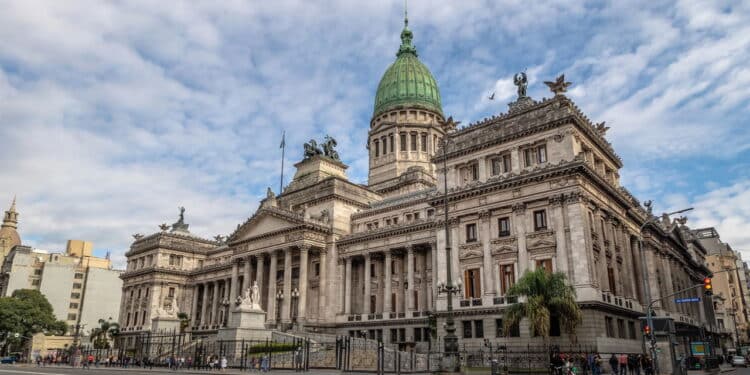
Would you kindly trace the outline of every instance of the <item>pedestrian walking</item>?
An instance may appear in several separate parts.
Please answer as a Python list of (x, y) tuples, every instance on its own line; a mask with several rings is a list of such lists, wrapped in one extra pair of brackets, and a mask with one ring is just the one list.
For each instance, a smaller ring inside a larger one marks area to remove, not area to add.
[(627, 375), (627, 368), (628, 356), (623, 353), (619, 355), (618, 360), (619, 371), (619, 375)]
[(609, 361), (610, 367), (611, 365), (612, 374), (614, 375), (618, 375), (618, 360), (615, 354), (613, 353), (610, 358)]

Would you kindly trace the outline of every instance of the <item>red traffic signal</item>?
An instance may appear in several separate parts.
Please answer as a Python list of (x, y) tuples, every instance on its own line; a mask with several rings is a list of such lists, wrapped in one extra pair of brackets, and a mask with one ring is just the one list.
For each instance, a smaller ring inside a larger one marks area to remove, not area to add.
[(712, 285), (712, 279), (708, 277), (705, 277), (703, 281), (703, 288), (705, 295), (709, 296), (712, 295), (712, 290), (713, 292)]
[(644, 333), (645, 335), (649, 335), (651, 334), (651, 330), (650, 326), (646, 325), (644, 327)]

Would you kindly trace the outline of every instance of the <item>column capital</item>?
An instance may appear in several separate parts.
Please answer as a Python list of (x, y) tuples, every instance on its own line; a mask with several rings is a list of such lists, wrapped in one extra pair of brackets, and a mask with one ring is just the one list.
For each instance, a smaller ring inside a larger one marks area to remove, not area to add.
[(309, 251), (312, 247), (312, 245), (306, 244), (302, 244), (297, 246), (300, 251)]
[(410, 244), (404, 247), (406, 248), (408, 254), (413, 254), (414, 248), (415, 246), (412, 244)]

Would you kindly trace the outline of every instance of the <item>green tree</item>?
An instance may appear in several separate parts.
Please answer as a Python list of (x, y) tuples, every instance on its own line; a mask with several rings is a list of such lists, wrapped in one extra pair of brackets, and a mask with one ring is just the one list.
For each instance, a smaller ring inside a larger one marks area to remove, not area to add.
[[(11, 297), (0, 297), (0, 340), (3, 344), (2, 351), (6, 352), (10, 345), (19, 346), (26, 339), (37, 333), (41, 332), (50, 335), (63, 335), (68, 327), (65, 322), (56, 319), (52, 307), (44, 295), (37, 290), (24, 289), (14, 291)], [(14, 334), (19, 335), (17, 339)]]
[(91, 338), (94, 348), (99, 349), (110, 349), (110, 341), (117, 337), (120, 332), (120, 327), (118, 323), (112, 321), (111, 317), (107, 320), (101, 319), (100, 318), (98, 322), (100, 326), (92, 329), (91, 334)]
[(540, 268), (532, 272), (528, 271), (507, 291), (507, 297), (525, 297), (525, 302), (517, 302), (508, 307), (504, 315), (504, 326), (505, 332), (510, 332), (510, 328), (517, 324), (524, 318), (528, 319), (531, 332), (542, 336), (546, 344), (549, 337), (552, 317), (558, 319), (561, 328), (567, 333), (574, 334), (577, 326), (581, 321), (581, 313), (576, 301), (575, 289), (567, 283), (565, 274), (560, 272), (550, 273)]

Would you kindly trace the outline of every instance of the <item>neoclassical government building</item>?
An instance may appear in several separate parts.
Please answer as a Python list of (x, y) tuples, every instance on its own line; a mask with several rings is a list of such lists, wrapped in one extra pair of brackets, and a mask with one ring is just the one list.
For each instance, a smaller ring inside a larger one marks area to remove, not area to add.
[[(647, 286), (655, 299), (700, 282), (709, 272), (705, 264), (705, 251), (681, 218), (656, 217), (619, 183), (622, 161), (606, 137), (606, 124), (592, 122), (564, 92), (569, 84), (562, 78), (549, 83), (552, 97), (536, 100), (526, 95), (526, 74), (516, 76), (519, 94), (504, 113), (461, 127), (443, 112), (438, 82), (419, 58), (406, 23), (395, 61), (385, 72), (378, 86), (368, 133), (369, 177), (367, 185), (352, 182), (329, 141), (319, 148), (314, 141), (305, 145), (305, 158), (297, 163), (293, 180), (276, 196), (270, 190), (255, 213), (226, 238), (204, 239), (190, 233), (184, 219), (151, 235), (138, 236), (127, 253), (120, 318), (125, 340), (155, 328), (159, 317), (188, 314), (192, 335), (211, 338), (227, 324), (242, 292), (257, 282), (268, 329), (363, 336), (423, 351), (434, 327), (438, 336), (444, 335), (447, 300), (437, 286), (447, 280), (448, 263), (460, 289), (453, 302), (459, 340), (468, 343), (499, 339), (524, 345), (535, 340), (524, 323), (504, 333), (503, 312), (514, 300), (506, 297), (506, 292), (527, 270), (541, 269), (564, 273), (575, 288), (584, 317), (574, 341), (604, 351), (640, 351), (642, 347), (639, 317), (644, 316)], [(686, 341), (717, 330), (711, 303), (677, 304), (670, 298), (656, 305), (656, 313), (674, 318), (678, 335)], [(552, 319), (553, 340), (571, 340)], [(445, 211), (447, 205), (451, 257), (446, 254)], [(682, 297), (700, 296), (697, 289)], [(643, 238), (643, 258), (637, 239)]]

